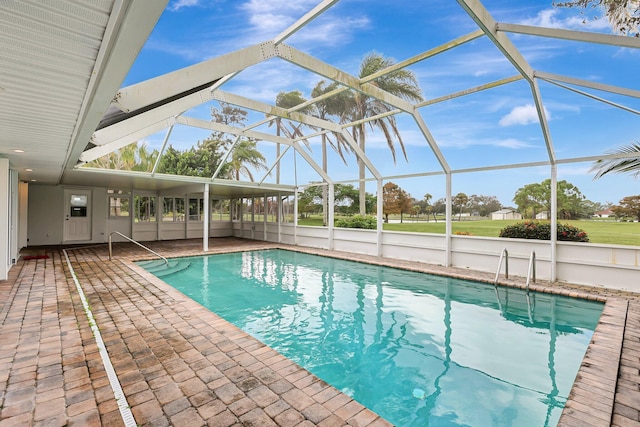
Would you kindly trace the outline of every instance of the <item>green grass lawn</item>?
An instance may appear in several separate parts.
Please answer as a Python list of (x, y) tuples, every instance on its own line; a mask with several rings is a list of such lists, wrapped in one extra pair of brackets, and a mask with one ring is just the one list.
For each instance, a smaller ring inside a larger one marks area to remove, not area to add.
[[(640, 246), (640, 223), (599, 221), (595, 220), (574, 220), (566, 221), (562, 220), (558, 223), (567, 223), (586, 231), (592, 243), (627, 245)], [(506, 226), (519, 222), (514, 220), (480, 220), (478, 221), (453, 221), (452, 226), (453, 232), (467, 232), (475, 236), (498, 237), (501, 229)], [(426, 222), (409, 220), (402, 223), (388, 223), (383, 225), (383, 229), (390, 231), (419, 232), (445, 234), (445, 224), (444, 220)], [(322, 226), (322, 218), (316, 216), (299, 221), (299, 225)]]

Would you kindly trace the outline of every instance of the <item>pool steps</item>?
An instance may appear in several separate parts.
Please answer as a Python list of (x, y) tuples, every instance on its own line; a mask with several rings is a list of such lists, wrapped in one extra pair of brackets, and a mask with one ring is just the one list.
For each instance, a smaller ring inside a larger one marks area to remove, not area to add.
[(170, 260), (167, 265), (163, 260), (153, 260), (149, 261), (143, 261), (136, 263), (140, 266), (157, 277), (161, 278), (189, 268), (192, 262), (185, 260)]

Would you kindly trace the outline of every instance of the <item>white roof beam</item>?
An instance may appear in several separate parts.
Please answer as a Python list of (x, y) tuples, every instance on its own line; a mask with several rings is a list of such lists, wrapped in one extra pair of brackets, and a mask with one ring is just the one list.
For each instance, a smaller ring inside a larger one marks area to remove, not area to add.
[(289, 27), (273, 39), (273, 43), (277, 45), (281, 43), (285, 40), (290, 37), (318, 16), (325, 12), (329, 8), (339, 0), (324, 0)]
[(482, 85), (471, 88), (440, 97), (424, 101), (417, 104), (416, 107), (421, 107), (431, 105), (467, 95), (489, 89), (494, 88), (506, 84), (521, 80), (524, 78), (520, 75), (514, 76), (502, 79)]
[(640, 90), (637, 90), (606, 84), (575, 78), (539, 71), (534, 71), (534, 77), (553, 83), (552, 82), (554, 81), (571, 84), (607, 92), (631, 97), (640, 98)]
[(528, 63), (508, 38), (505, 34), (497, 31), (497, 23), (481, 3), (477, 0), (456, 0), (460, 5), (476, 23), (487, 36), (513, 65), (529, 82), (533, 82), (533, 71)]
[(154, 78), (120, 89), (113, 101), (122, 111), (129, 112), (157, 103), (229, 75), (236, 73), (272, 57), (276, 56), (273, 43), (269, 41), (249, 47), (224, 55)]
[(259, 182), (261, 184), (266, 178), (280, 162), (281, 160), (291, 147), (292, 146), (286, 146), (284, 150), (282, 151), (278, 157)]
[(603, 98), (599, 97), (577, 89), (560, 83), (555, 81), (547, 81), (550, 83), (562, 88), (584, 96), (601, 102), (609, 105), (626, 111), (640, 116), (640, 111), (630, 108), (618, 103), (613, 102)]
[(266, 114), (293, 120), (311, 126), (338, 132), (342, 130), (341, 126), (333, 122), (316, 118), (305, 114), (294, 112), (289, 112), (289, 110), (250, 99), (242, 96), (218, 90), (213, 92), (211, 96), (220, 101), (236, 105)]
[(532, 68), (518, 50), (504, 33), (497, 30), (498, 24), (480, 2), (479, 0), (456, 0), (460, 5), (486, 34), (489, 38), (503, 54), (530, 84), (534, 103), (536, 107), (541, 129), (545, 142), (550, 161), (555, 163), (555, 153), (540, 93), (534, 75)]
[(498, 23), (496, 29), (498, 31), (522, 34), (552, 38), (615, 46), (640, 49), (640, 39), (635, 37), (631, 37), (578, 31), (570, 30), (540, 27), (506, 23)]
[(80, 162), (89, 162), (97, 159), (112, 152), (122, 148), (137, 141), (162, 130), (173, 126), (176, 122), (176, 117), (172, 117), (154, 123), (141, 129), (129, 132), (116, 139), (109, 141), (87, 150), (80, 154), (79, 159)]
[(482, 30), (478, 30), (455, 39), (403, 61), (397, 63), (384, 69), (360, 79), (360, 83), (365, 83), (392, 72), (406, 67), (436, 55), (444, 52), (485, 35)]
[(401, 98), (384, 91), (370, 83), (361, 84), (360, 79), (319, 60), (296, 49), (290, 46), (282, 44), (277, 47), (277, 52), (280, 57), (301, 67), (363, 93), (383, 101), (390, 105), (407, 112), (413, 112), (415, 108), (413, 104)]
[(187, 111), (191, 108), (211, 100), (212, 98), (211, 93), (207, 88), (200, 91), (155, 108), (122, 121), (101, 129), (95, 131), (90, 141), (96, 145), (102, 145), (123, 137), (130, 134), (138, 129), (147, 127)]
[(176, 119), (177, 123), (188, 126), (212, 131), (228, 133), (234, 135), (238, 135), (260, 140), (265, 140), (276, 143), (288, 145), (293, 145), (292, 141), (286, 138), (257, 131), (243, 129), (221, 123), (213, 122), (186, 116), (181, 116)]
[(432, 151), (436, 157), (442, 168), (446, 173), (450, 173), (451, 169), (446, 160), (434, 138), (423, 119), (420, 113), (417, 112), (412, 115), (422, 133), (426, 140)]
[(362, 160), (365, 165), (370, 171), (376, 180), (382, 178), (380, 173), (365, 153), (359, 146), (351, 134), (344, 128), (341, 132), (343, 137), (349, 145), (354, 152), (357, 157)]
[(223, 156), (217, 168), (211, 178), (211, 180), (214, 180), (218, 175), (228, 158), (238, 142), (240, 141), (241, 135), (237, 135), (235, 139), (232, 144)]

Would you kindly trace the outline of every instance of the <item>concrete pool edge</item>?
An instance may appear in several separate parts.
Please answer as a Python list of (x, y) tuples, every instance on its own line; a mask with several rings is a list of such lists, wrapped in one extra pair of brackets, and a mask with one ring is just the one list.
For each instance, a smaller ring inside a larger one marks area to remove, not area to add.
[[(603, 312), (586, 352), (557, 426), (583, 426), (586, 422), (593, 426), (609, 426), (613, 415), (618, 369), (621, 356), (628, 303), (625, 299), (606, 296), (582, 290), (579, 286), (566, 288), (547, 282), (539, 282), (529, 286), (532, 291), (603, 302)], [(259, 247), (251, 248), (244, 247), (232, 248), (222, 251), (212, 251), (179, 255), (175, 257), (258, 250), (279, 249), (324, 256), (413, 271), (457, 278), (493, 284), (493, 275), (486, 273), (379, 257), (281, 244), (269, 244), (263, 242)], [(515, 277), (508, 280), (502, 279), (497, 285), (522, 289), (526, 288), (524, 278)], [(130, 261), (137, 261), (147, 259), (143, 256)]]
[(586, 352), (559, 421), (558, 426), (581, 426), (586, 425), (606, 427), (610, 425), (613, 415), (617, 381), (629, 304), (627, 300), (610, 298), (606, 303), (599, 321)]

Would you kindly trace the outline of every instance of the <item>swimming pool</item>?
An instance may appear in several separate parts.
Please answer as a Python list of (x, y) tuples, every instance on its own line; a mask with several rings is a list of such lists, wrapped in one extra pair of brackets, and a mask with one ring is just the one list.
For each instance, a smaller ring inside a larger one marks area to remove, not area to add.
[[(602, 303), (534, 293), (479, 283), (281, 250), (261, 250), (181, 259), (183, 267), (175, 267), (161, 279), (286, 356), (396, 425), (543, 426), (556, 424), (602, 310)], [(153, 272), (153, 263), (146, 267)]]

